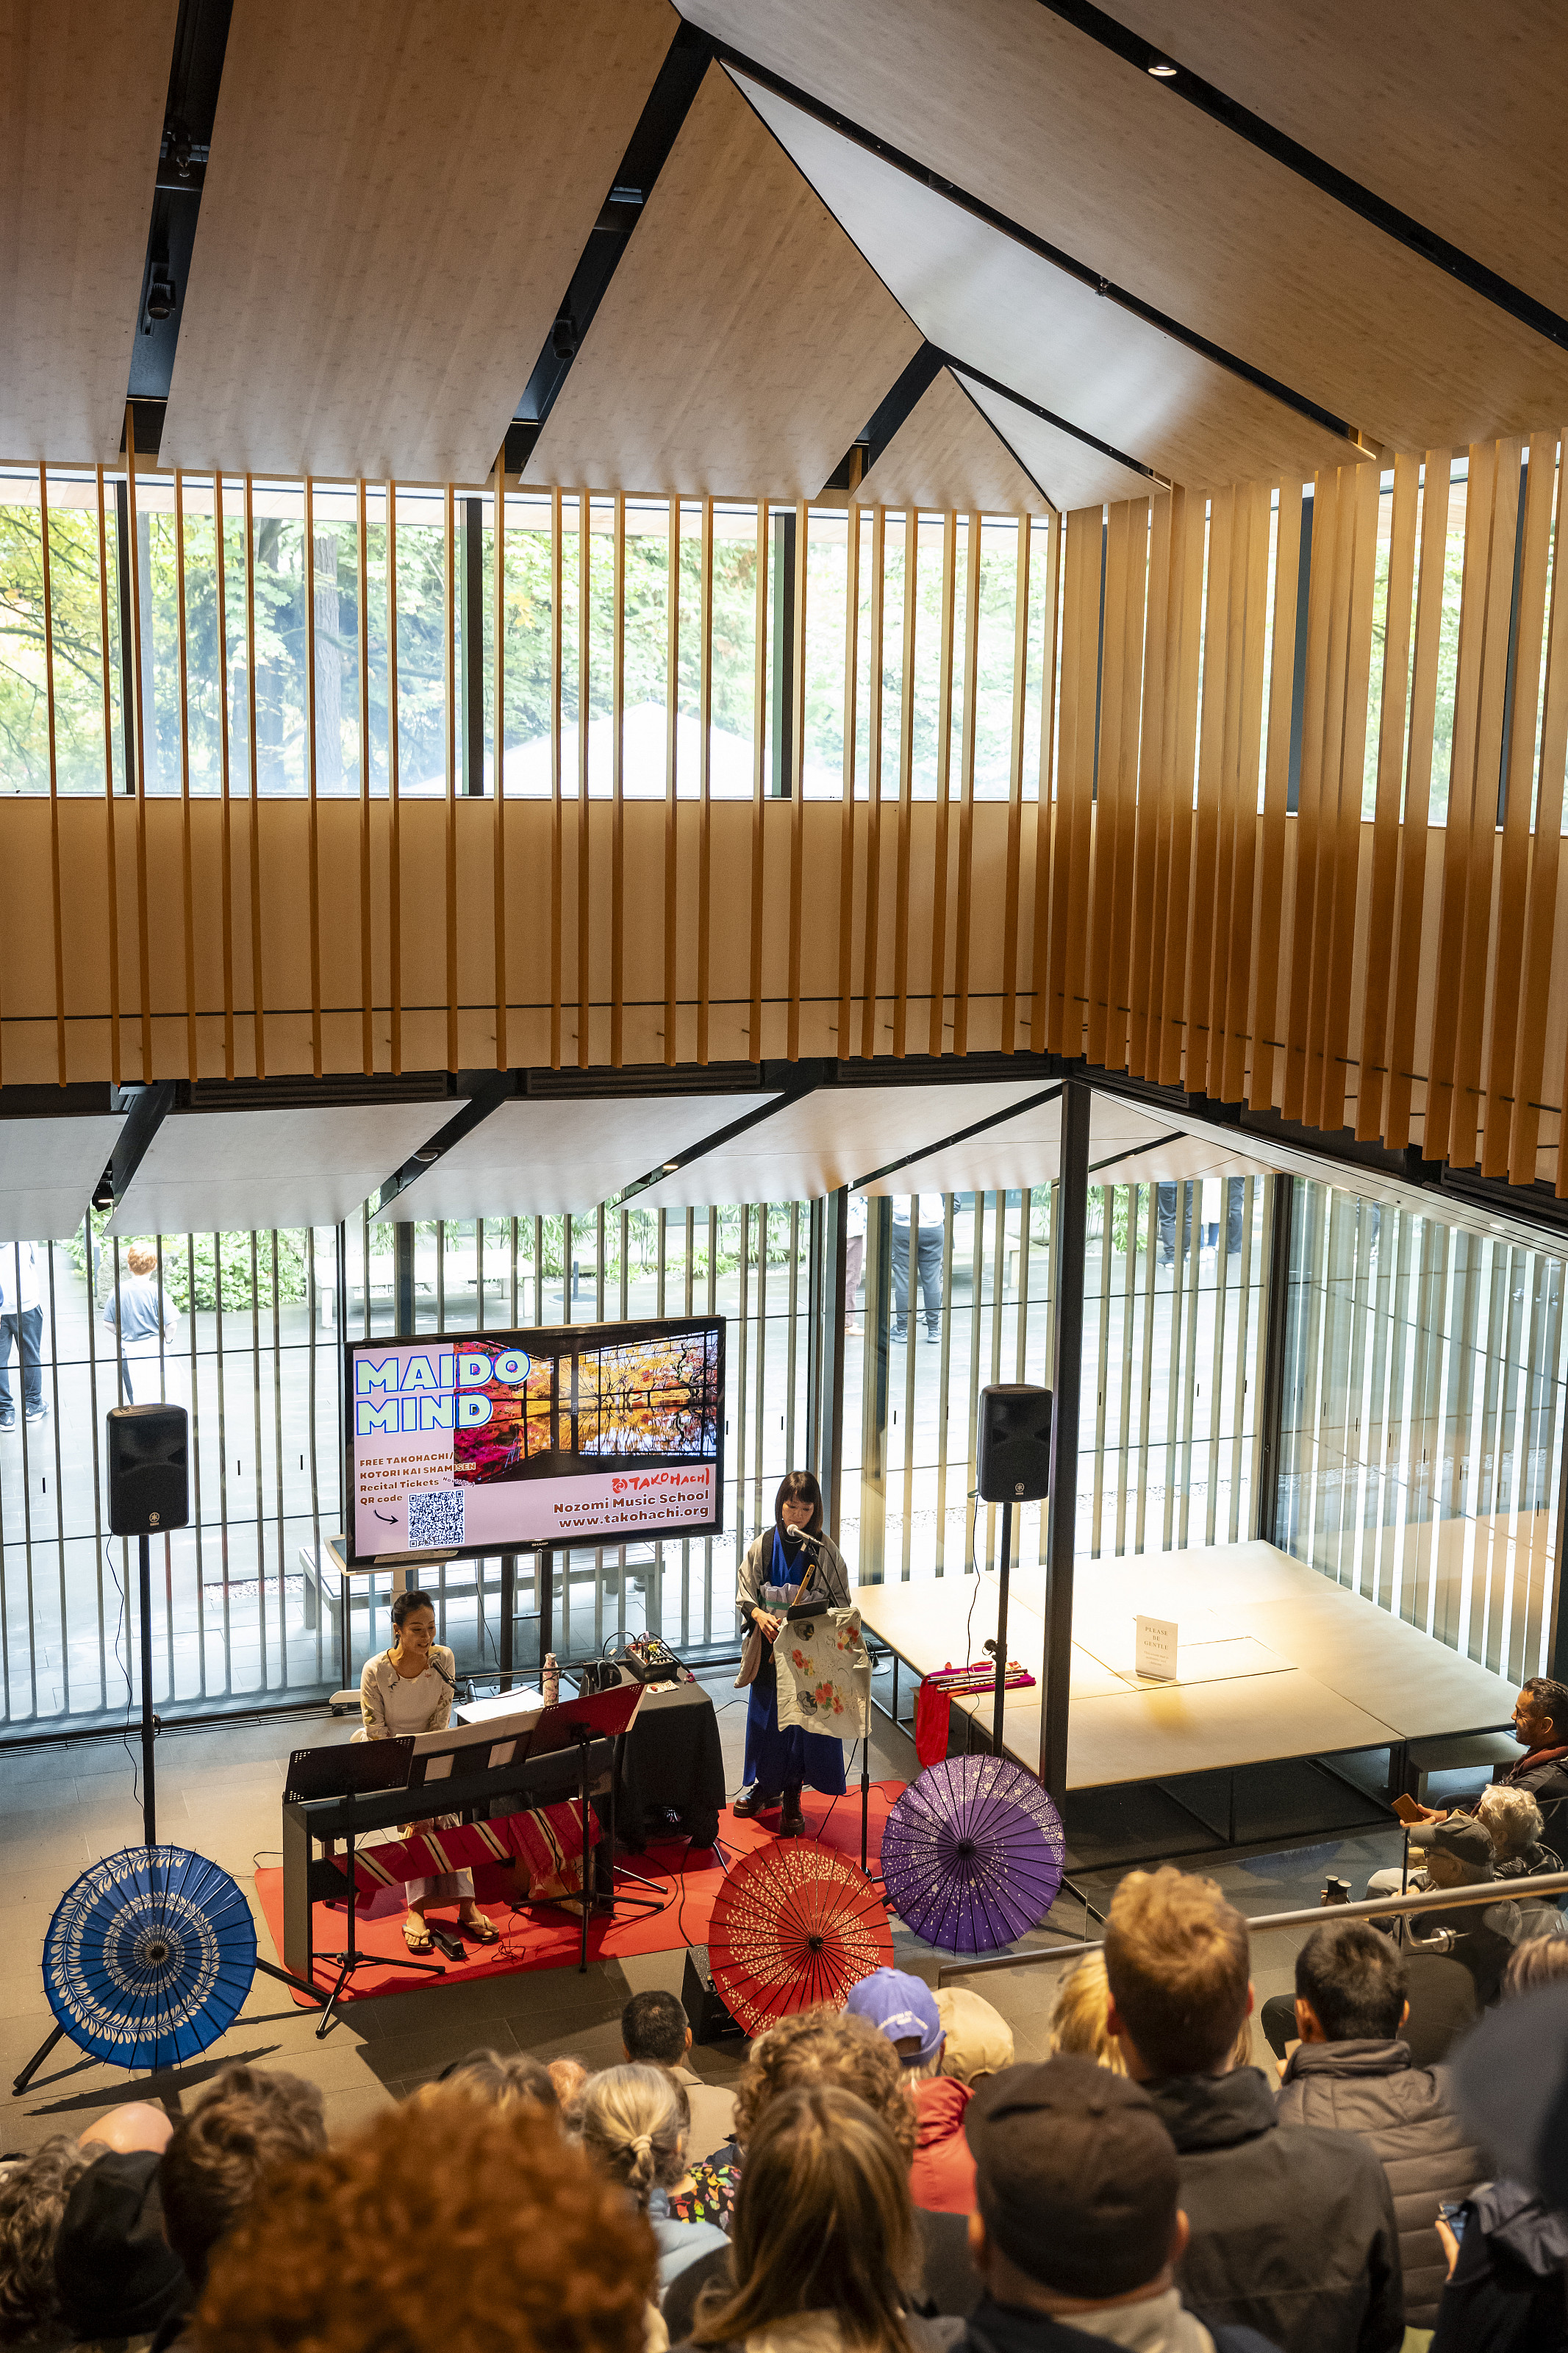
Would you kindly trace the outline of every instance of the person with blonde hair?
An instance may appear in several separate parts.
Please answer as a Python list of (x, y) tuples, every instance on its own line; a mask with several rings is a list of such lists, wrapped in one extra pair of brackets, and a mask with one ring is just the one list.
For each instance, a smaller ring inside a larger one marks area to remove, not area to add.
[(970, 1988), (939, 1988), (934, 1997), (944, 2038), (940, 2072), (973, 2087), (986, 2077), (1015, 2063), (1014, 2031), (994, 2006)]
[(732, 2229), (734, 2284), (725, 2293), (710, 2291), (700, 2307), (690, 2342), (697, 2347), (740, 2347), (749, 2353), (924, 2353), (943, 2342), (931, 2324), (909, 2312), (904, 2285), (916, 2269), (918, 2255), (907, 2164), (886, 2123), (854, 2094), (826, 2084), (789, 2090), (769, 2104), (748, 2144)]
[(600, 2171), (625, 2189), (652, 2225), (658, 2246), (660, 2293), (694, 2262), (726, 2247), (724, 2233), (711, 2223), (674, 2220), (668, 2212), (668, 2193), (686, 2174), (689, 2113), (684, 2088), (661, 2068), (630, 2063), (589, 2076), (568, 2113), (568, 2126)]
[[(1086, 2057), (1112, 2073), (1126, 2073), (1121, 2044), (1109, 2027), (1110, 1999), (1103, 1954), (1088, 1954), (1060, 1982), (1049, 2028), (1050, 2052)], [(1250, 2014), (1244, 2016), (1222, 2072), (1252, 2064), (1252, 2026)]]
[(1253, 2328), (1286, 2353), (1397, 2353), (1405, 2327), (1399, 2244), (1387, 2179), (1375, 2153), (1351, 2135), (1303, 2125), (1282, 2127), (1269, 2087), (1259, 2071), (1229, 2063), (1253, 2006), (1247, 1924), (1212, 1881), (1169, 1867), (1128, 1873), (1116, 1890), (1106, 1923), (1104, 1947), (1109, 2031), (1118, 2042), (1127, 2075), (1146, 2088), (1176, 2148), (1189, 2237), (1176, 2274), (1184, 2297), (1208, 2326), (1233, 2324)]

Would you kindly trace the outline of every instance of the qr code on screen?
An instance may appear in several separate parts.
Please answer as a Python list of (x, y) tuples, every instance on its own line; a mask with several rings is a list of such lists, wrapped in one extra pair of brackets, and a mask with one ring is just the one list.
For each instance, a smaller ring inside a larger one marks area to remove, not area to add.
[(454, 1487), (433, 1491), (409, 1493), (407, 1500), (408, 1543), (410, 1549), (460, 1546), (465, 1541), (465, 1497), (462, 1489)]

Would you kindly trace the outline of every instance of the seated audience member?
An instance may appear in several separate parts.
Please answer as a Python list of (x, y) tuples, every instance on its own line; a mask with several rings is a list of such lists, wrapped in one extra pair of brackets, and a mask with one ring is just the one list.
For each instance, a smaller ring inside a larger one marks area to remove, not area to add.
[(1209, 2327), (1230, 2322), (1252, 2327), (1287, 2353), (1394, 2353), (1403, 2341), (1404, 2316), (1394, 2214), (1382, 2165), (1352, 2137), (1312, 2128), (1282, 2126), (1264, 2076), (1250, 2066), (1226, 2069), (1252, 2003), (1247, 1925), (1212, 1882), (1167, 1868), (1127, 1873), (1115, 1893), (1106, 1927), (1105, 1959), (1111, 2002), (1110, 2020), (1130, 2076), (1144, 2084), (1176, 2147), (1189, 2238), (1176, 2274), (1185, 2300)]
[(658, 2280), (661, 2291), (700, 2256), (726, 2252), (725, 2234), (711, 2223), (679, 2221), (668, 2215), (666, 2193), (686, 2173), (689, 2117), (685, 2090), (662, 2068), (629, 2064), (591, 2075), (569, 2111), (568, 2124), (598, 2168), (626, 2190), (651, 2224), (659, 2250)]
[(1474, 1814), (1492, 1841), (1494, 1874), (1501, 1880), (1561, 1871), (1560, 1855), (1543, 1842), (1543, 1820), (1538, 1802), (1528, 1789), (1505, 1784), (1493, 1784), (1484, 1790), (1477, 1802)]
[(548, 2063), (547, 2071), (554, 2089), (558, 2107), (563, 2113), (589, 2078), (589, 2070), (579, 2059), (566, 2055)]
[(801, 2353), (933, 2353), (949, 2340), (937, 2326), (908, 2310), (905, 2285), (919, 2263), (906, 2160), (883, 2121), (850, 2093), (822, 2085), (786, 2092), (769, 2105), (748, 2145), (733, 2219), (734, 2282), (704, 2292), (692, 2333), (693, 2345), (744, 2348), (751, 2353), (787, 2344)]
[(917, 1976), (882, 1968), (858, 1982), (845, 2003), (847, 2014), (865, 2018), (892, 2044), (910, 2082), (917, 2123), (916, 2153), (911, 2172), (911, 2190), (916, 2205), (929, 2211), (967, 2214), (973, 2205), (973, 2168), (962, 2124), (970, 2092), (965, 2085), (942, 2073), (945, 2035), (935, 1995)]
[[(1120, 2043), (1108, 2026), (1110, 1999), (1103, 1955), (1087, 1955), (1061, 1981), (1048, 2032), (1052, 2053), (1087, 2057), (1113, 2073), (1126, 2073)], [(1219, 2073), (1253, 2064), (1251, 2013), (1244, 2017), (1232, 2049)]]
[(450, 2091), (460, 2092), (503, 2108), (528, 2102), (556, 2116), (560, 2105), (552, 2071), (542, 2062), (521, 2052), (502, 2053), (486, 2046), (449, 2064), (435, 2080), (421, 2086), (417, 2097), (425, 2101)]
[[(1568, 2273), (1568, 2217), (1552, 2210), (1541, 2196), (1515, 2181), (1496, 2179), (1480, 2183), (1462, 2203), (1457, 2231), (1443, 2215), (1436, 2224), (1448, 2265), (1432, 2340), (1432, 2353), (1563, 2353), (1568, 2347), (1568, 2306), (1563, 2286)], [(1505, 1971), (1502, 1997), (1505, 2005), (1546, 1985), (1568, 1981), (1568, 1939), (1554, 1936), (1526, 1941), (1517, 1947)]]
[(689, 2147), (695, 2159), (703, 2158), (722, 2148), (733, 2134), (733, 2094), (721, 2086), (706, 2084), (689, 2065), (693, 2036), (683, 2006), (675, 1995), (664, 1990), (649, 1990), (635, 1994), (624, 2008), (621, 2024), (623, 2046), (627, 2063), (663, 2068), (685, 2090), (690, 2113)]
[(69, 2339), (61, 2317), (54, 2268), (56, 2241), (73, 2186), (92, 2161), (91, 2152), (58, 2134), (8, 2168), (0, 2185), (0, 2344), (47, 2348), (64, 2346)]
[(986, 2289), (964, 2343), (974, 2353), (1058, 2353), (1107, 2339), (1135, 2353), (1263, 2353), (1268, 2342), (1248, 2327), (1204, 2324), (1184, 2306), (1174, 2274), (1187, 2239), (1176, 2154), (1150, 2096), (1140, 2087), (1084, 2056), (1062, 2054), (1038, 2066), (1014, 2066), (980, 2087), (965, 2123), (976, 2160), (978, 2209), (970, 2224), (972, 2250)]
[(110, 2150), (95, 2158), (73, 2185), (54, 2247), (55, 2280), (60, 2312), (73, 2341), (116, 2340), (156, 2333), (185, 2313), (195, 2298), (181, 2261), (165, 2239), (159, 2179), (160, 2157), (150, 2148)]
[(938, 1989), (934, 1997), (944, 2039), (940, 2072), (973, 2087), (982, 2080), (1015, 2063), (1014, 2031), (993, 2004), (968, 1988)]
[[(789, 2090), (832, 2087), (851, 2093), (882, 2119), (907, 2168), (914, 2158), (916, 2125), (910, 2084), (893, 2048), (867, 2021), (825, 2006), (788, 2016), (754, 2041), (735, 2095), (737, 2140), (743, 2154), (771, 2105)], [(964, 2316), (979, 2299), (980, 2284), (970, 2262), (964, 2220), (959, 2216), (915, 2210), (920, 2257), (915, 2274), (904, 2283), (906, 2308), (929, 2316)], [(735, 2278), (729, 2249), (692, 2265), (672, 2285), (661, 2306), (674, 2343), (690, 2334), (698, 2297), (711, 2280), (729, 2289)]]
[(160, 2155), (166, 2147), (174, 2130), (174, 2122), (165, 2109), (153, 2102), (131, 2102), (116, 2106), (82, 2130), (79, 2144), (89, 2157), (107, 2150), (121, 2154), (150, 2151)]
[[(1409, 1937), (1461, 1961), (1474, 1978), (1478, 2002), (1486, 2007), (1500, 1999), (1503, 1971), (1515, 1944), (1521, 1940), (1524, 1926), (1518, 1905), (1506, 1898), (1500, 1901), (1483, 1896), (1475, 1904), (1410, 1916)], [(1417, 1826), (1411, 1832), (1411, 1846), (1426, 1852), (1427, 1886), (1441, 1889), (1495, 1884), (1491, 1840), (1479, 1822), (1457, 1813), (1441, 1820)]]
[(1387, 2177), (1399, 2232), (1407, 2326), (1431, 2327), (1447, 2267), (1435, 2227), (1440, 2204), (1467, 2196), (1484, 2170), (1481, 2155), (1453, 2112), (1442, 2075), (1412, 2066), (1409, 2048), (1400, 2037), (1406, 2010), (1403, 1958), (1395, 1945), (1369, 1922), (1326, 1923), (1309, 1938), (1296, 1960), (1297, 2019), (1301, 2040), (1285, 2071), (1276, 2105), (1286, 2124), (1314, 2125), (1353, 2134), (1377, 2155)]
[(293, 2162), (319, 2154), (326, 2143), (321, 2094), (316, 2086), (293, 2074), (237, 2066), (225, 2071), (176, 2127), (160, 2162), (159, 2178), (165, 2234), (197, 2295), (205, 2284), (211, 2252), (256, 2196), (266, 2177)]
[(356, 2134), (274, 2176), (214, 2251), (193, 2334), (198, 2353), (435, 2353), (435, 2348), (480, 2347), (496, 2353), (644, 2353), (648, 2302), (657, 2276), (657, 2252), (645, 2218), (577, 2149), (540, 2130), (532, 2109), (455, 2098), (379, 2115)]
[[(1568, 1828), (1568, 1686), (1542, 1676), (1523, 1683), (1513, 1708), (1513, 1734), (1525, 1752), (1516, 1763), (1497, 1769), (1492, 1787), (1525, 1790), (1534, 1799), (1542, 1816), (1544, 1840), (1553, 1852), (1562, 1852)], [(1424, 1819), (1431, 1823), (1446, 1819), (1444, 1809), (1423, 1809)]]
[[(1410, 2048), (1413, 2065), (1420, 2069), (1436, 2066), (1481, 2014), (1473, 1974), (1453, 1956), (1405, 1948), (1404, 1952), (1407, 2012), (1401, 2037)], [(1270, 2049), (1282, 2064), (1299, 2040), (1294, 1993), (1270, 1997), (1260, 2006), (1259, 2021)]]

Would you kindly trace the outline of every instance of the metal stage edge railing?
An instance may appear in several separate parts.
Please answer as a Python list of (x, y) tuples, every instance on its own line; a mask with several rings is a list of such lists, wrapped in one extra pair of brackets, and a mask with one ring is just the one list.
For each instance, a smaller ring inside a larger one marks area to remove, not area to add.
[[(1373, 1920), (1452, 1908), (1478, 1907), (1481, 1904), (1517, 1900), (1521, 1895), (1559, 1896), (1568, 1894), (1568, 1870), (1530, 1877), (1469, 1883), (1455, 1889), (1436, 1890), (1247, 1917), (1248, 1932), (1318, 1926), (1329, 1920)], [(937, 1972), (937, 1989), (959, 1978), (1076, 1959), (1104, 1950), (1103, 1942), (1068, 1941), (1066, 1930), (1052, 1930), (1067, 1941), (1057, 1947), (1009, 1952), (944, 1964)], [(1478, 1895), (1478, 1888), (1493, 1890), (1489, 1895)]]

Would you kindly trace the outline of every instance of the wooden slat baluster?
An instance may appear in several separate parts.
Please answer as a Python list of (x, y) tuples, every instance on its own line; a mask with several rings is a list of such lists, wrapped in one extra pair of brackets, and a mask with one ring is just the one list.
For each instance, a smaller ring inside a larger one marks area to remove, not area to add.
[(918, 605), (919, 510), (912, 506), (904, 511), (904, 539), (899, 762), (899, 807), (896, 862), (895, 935), (893, 987), (893, 1055), (900, 1060), (906, 1056), (909, 1000), (910, 892), (914, 718), (914, 669)]
[(1394, 956), (1394, 913), (1397, 886), (1403, 775), (1415, 577), (1415, 538), (1419, 500), (1419, 460), (1411, 453), (1399, 453), (1394, 457), (1390, 532), (1390, 551), (1372, 864), (1368, 912), (1368, 953), (1360, 1047), (1355, 1134), (1363, 1140), (1380, 1137), (1387, 1094), (1388, 1009)]
[(1252, 1109), (1270, 1108), (1282, 1084), (1284, 1066), (1279, 1056), (1279, 1001), (1285, 903), (1285, 868), (1303, 494), (1300, 482), (1288, 479), (1281, 484), (1276, 535), (1268, 723), (1265, 762), (1258, 907), (1258, 960), (1247, 1103)]
[(256, 1077), (259, 1079), (266, 1075), (265, 998), (259, 809), (259, 764), (257, 725), (255, 533), (253, 476), (247, 471), (244, 478), (245, 572), (246, 587), (247, 754), (249, 779), (249, 866), (253, 1055)]
[(851, 497), (847, 509), (846, 627), (841, 821), (839, 838), (839, 889), (837, 960), (838, 1003), (837, 1034), (840, 1053), (848, 1051), (852, 1018), (856, 838), (860, 548), (863, 512)]
[(711, 990), (711, 748), (713, 636), (714, 501), (710, 494), (702, 501), (700, 605), (700, 794), (697, 1060), (705, 1067), (710, 1058), (710, 1018)]
[(973, 794), (978, 728), (978, 655), (982, 563), (982, 530), (980, 514), (972, 511), (968, 518), (969, 543), (966, 584), (961, 757), (960, 830), (954, 967), (954, 1053), (961, 1056), (967, 1054), (972, 921)]
[(1053, 512), (1048, 527), (1043, 640), (1039, 774), (1035, 853), (1033, 931), (1030, 953), (1030, 1051), (1044, 1051), (1047, 1025), (1049, 920), (1054, 828), (1056, 721), (1059, 683), (1060, 595), (1063, 517)]
[[(105, 764), (104, 831), (106, 871), (110, 1070), (111, 1083), (119, 1089), (121, 1074), (117, 834), (108, 580), (107, 516), (104, 470), (100, 462), (96, 469), (100, 642)], [(121, 676), (126, 672), (122, 657)]]
[(879, 906), (886, 564), (886, 510), (879, 503), (873, 511), (868, 708), (868, 808), (860, 1054), (869, 1060), (877, 1050), (877, 1016), (879, 998)]
[(667, 670), (663, 924), (664, 996), (664, 1060), (672, 1067), (678, 1060), (679, 835), (678, 815), (680, 612), (680, 499), (671, 495), (668, 508), (666, 666)]
[(756, 511), (755, 629), (753, 705), (754, 726), (751, 891), (749, 1059), (759, 1065), (763, 1057), (763, 926), (765, 909), (765, 778), (767, 717), (767, 621), (768, 607), (769, 510), (766, 499), (759, 496)]
[[(317, 731), (316, 569), (312, 479), (307, 477), (304, 486), (304, 543), (302, 570), (305, 605), (306, 691), (305, 757), (308, 814), (309, 907), (312, 1071), (319, 1079), (323, 1072), (322, 997), (320, 910), (319, 780)], [(447, 490), (447, 506), (450, 512), (451, 491)]]
[(786, 1056), (796, 1060), (800, 1050), (800, 1010), (804, 914), (806, 622), (809, 512), (807, 501), (798, 501), (795, 512), (794, 592), (792, 642), (790, 738), (792, 769), (791, 849), (788, 948), (788, 1005), (786, 1029)]
[(505, 770), (506, 485), (503, 447), (496, 460), (493, 513), (494, 601), (493, 632), (494, 764), (492, 825), (492, 904), (493, 908), (496, 1069), (510, 1067), (506, 812)]
[(944, 1051), (947, 965), (946, 960), (949, 890), (952, 725), (955, 659), (957, 512), (951, 509), (943, 513), (942, 599), (941, 603), (936, 763), (936, 800), (934, 831), (928, 1051), (934, 1056)]
[(624, 1063), (625, 930), (626, 902), (625, 858), (625, 637), (626, 508), (625, 491), (616, 492), (613, 512), (612, 624), (612, 850), (610, 1062), (614, 1068)]
[(1452, 455), (1444, 449), (1426, 453), (1409, 742), (1401, 843), (1397, 927), (1393, 982), (1384, 1141), (1391, 1149), (1403, 1150), (1410, 1140), (1430, 807), (1436, 687), (1441, 641)]
[[(63, 1088), (68, 1082), (61, 867), (56, 690), (55, 686), (52, 574), (46, 466), (38, 469), (40, 554), (45, 645), (46, 701), (48, 765), (51, 912), (58, 1082)], [(13, 1297), (12, 1311), (16, 1313), (17, 1303)]]
[(1001, 1050), (1011, 1055), (1016, 1049), (1024, 754), (1026, 696), (1032, 525), (1030, 515), (1021, 512), (1016, 519), (1014, 660), (1009, 741), (1007, 848), (1004, 905)]
[[(1565, 764), (1568, 760), (1568, 567), (1563, 558), (1567, 469), (1553, 451), (1547, 467), (1555, 466), (1555, 504), (1550, 633), (1548, 638), (1539, 774), (1524, 941), (1521, 959), (1521, 1018), (1510, 1148), (1510, 1181), (1527, 1185), (1536, 1179), (1552, 951), (1555, 941)], [(1562, 1142), (1565, 1125), (1560, 1111), (1555, 1180), (1559, 1198), (1568, 1194), (1568, 1157)], [(1547, 449), (1568, 439), (1568, 429), (1560, 435), (1537, 437)], [(1559, 1103), (1568, 1101), (1560, 1090), (1568, 1080), (1567, 1067), (1558, 1078)]]
[(132, 621), (135, 762), (136, 846), (141, 1071), (142, 1082), (151, 1083), (153, 1076), (146, 797), (146, 723), (141, 601), (141, 575), (133, 404), (127, 402), (125, 414)]

